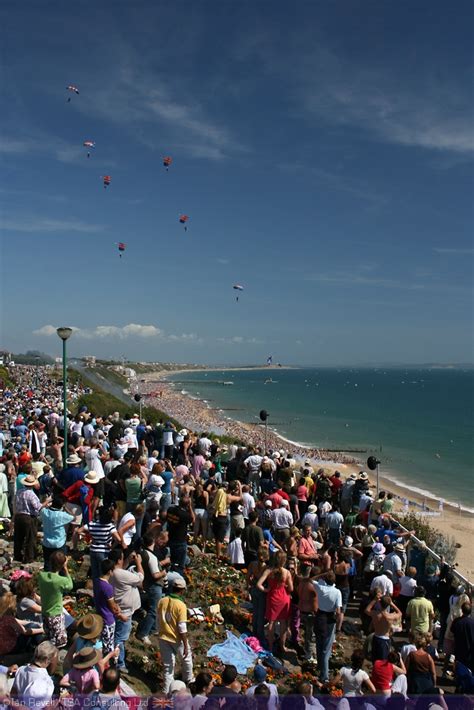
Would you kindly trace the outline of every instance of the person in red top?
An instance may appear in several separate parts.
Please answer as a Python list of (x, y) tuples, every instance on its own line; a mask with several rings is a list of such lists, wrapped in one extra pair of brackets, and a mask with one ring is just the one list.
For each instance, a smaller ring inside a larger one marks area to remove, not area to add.
[[(377, 691), (385, 695), (390, 695), (392, 691), (392, 685), (394, 677), (405, 676), (406, 672), (405, 666), (399, 654), (395, 651), (390, 651), (386, 660), (376, 660), (373, 664), (373, 668), (371, 678), (373, 684)], [(406, 686), (406, 677), (405, 684)]]
[(337, 502), (339, 499), (340, 493), (343, 486), (343, 482), (341, 478), (341, 475), (339, 471), (335, 471), (335, 473), (329, 479), (331, 486), (333, 500), (334, 498)]
[(275, 490), (266, 498), (271, 501), (273, 510), (278, 509), (281, 507), (281, 503), (283, 499), (277, 490)]
[(290, 502), (290, 497), (288, 493), (281, 487), (276, 491), (276, 494), (280, 496), (281, 498)]
[(63, 497), (70, 503), (76, 503), (81, 506), (83, 515), (82, 524), (88, 524), (93, 518), (96, 509), (99, 502), (99, 498), (96, 493), (96, 486), (100, 479), (98, 474), (93, 471), (89, 471), (83, 480), (79, 480), (67, 488), (62, 493)]
[(320, 543), (316, 543), (313, 539), (312, 534), (312, 529), (311, 525), (305, 525), (303, 528), (303, 534), (299, 542), (298, 551), (298, 558), (303, 565), (307, 566), (311, 566), (315, 564), (319, 557), (318, 552), (318, 545), (320, 548)]

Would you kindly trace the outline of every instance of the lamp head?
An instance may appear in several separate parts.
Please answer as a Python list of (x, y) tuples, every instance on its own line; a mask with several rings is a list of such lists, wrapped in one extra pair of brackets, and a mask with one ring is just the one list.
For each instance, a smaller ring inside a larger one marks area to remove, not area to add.
[(71, 336), (73, 331), (72, 328), (68, 327), (60, 327), (58, 328), (57, 329), (57, 333), (61, 340), (66, 341)]
[(260, 419), (262, 422), (266, 422), (268, 418), (269, 415), (267, 411), (265, 410), (261, 410), (259, 414)]
[(381, 463), (376, 457), (372, 456), (370, 456), (367, 461), (367, 465), (370, 470), (375, 470), (380, 463)]

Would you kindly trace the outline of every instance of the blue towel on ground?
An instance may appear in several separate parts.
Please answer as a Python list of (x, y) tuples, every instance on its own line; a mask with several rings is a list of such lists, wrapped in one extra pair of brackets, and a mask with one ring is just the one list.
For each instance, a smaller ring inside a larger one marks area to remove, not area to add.
[(254, 666), (257, 660), (257, 655), (249, 647), (246, 643), (229, 631), (226, 631), (227, 636), (227, 640), (222, 643), (213, 645), (207, 652), (207, 657), (217, 657), (225, 664), (234, 665), (239, 674), (246, 674), (249, 667)]

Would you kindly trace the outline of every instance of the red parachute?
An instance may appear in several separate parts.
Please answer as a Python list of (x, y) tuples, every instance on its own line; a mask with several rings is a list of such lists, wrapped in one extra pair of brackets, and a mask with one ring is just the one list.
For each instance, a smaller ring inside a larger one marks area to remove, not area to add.
[(166, 169), (167, 172), (168, 170), (171, 165), (173, 161), (171, 157), (169, 156), (165, 156), (163, 159), (163, 165)]
[(187, 215), (181, 215), (179, 218), (179, 222), (184, 225), (185, 232), (186, 230), (187, 232), (187, 228), (186, 224), (189, 218)]
[[(79, 91), (77, 87), (73, 85), (69, 85), (65, 88), (68, 89), (66, 90), (79, 95)], [(71, 97), (69, 96), (67, 100), (67, 102), (69, 102), (71, 101)]]
[(122, 257), (122, 253), (124, 252), (126, 248), (126, 244), (122, 242), (119, 242), (118, 245), (119, 255), (121, 259)]
[(107, 175), (102, 177), (104, 178), (103, 179), (104, 189), (108, 187), (106, 186), (109, 186), (111, 182), (111, 176)]

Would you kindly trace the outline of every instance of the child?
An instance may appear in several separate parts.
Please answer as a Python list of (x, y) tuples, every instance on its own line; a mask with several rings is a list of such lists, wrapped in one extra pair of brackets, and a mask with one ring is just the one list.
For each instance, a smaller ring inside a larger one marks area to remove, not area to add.
[(86, 646), (73, 656), (73, 668), (60, 680), (60, 687), (74, 686), (77, 693), (81, 695), (85, 695), (100, 689), (100, 680), (98, 671), (94, 666), (99, 660), (99, 652), (95, 649)]
[(245, 564), (241, 538), (241, 534), (242, 530), (239, 528), (235, 530), (235, 536), (233, 540), (229, 543), (228, 548), (228, 552), (232, 566), (236, 569), (242, 569)]

